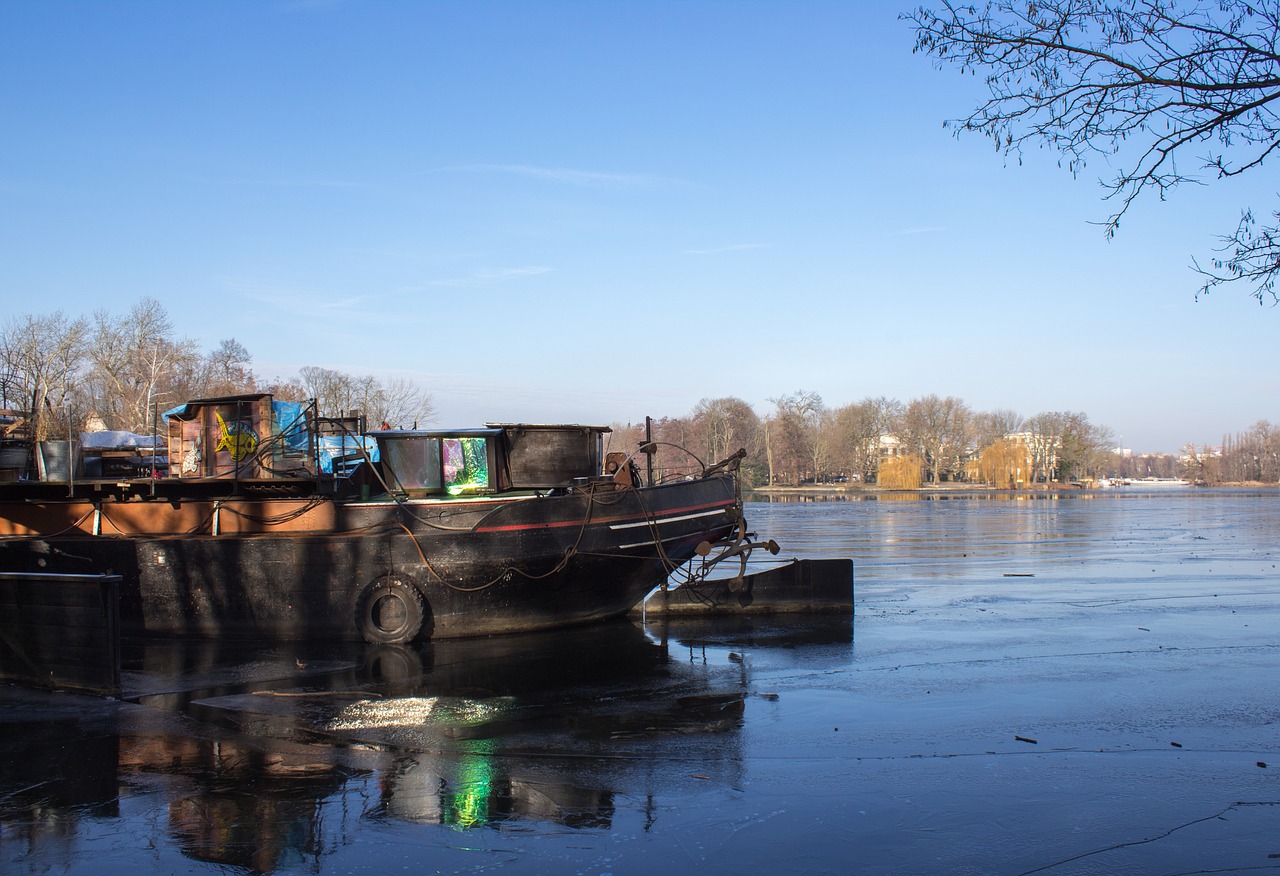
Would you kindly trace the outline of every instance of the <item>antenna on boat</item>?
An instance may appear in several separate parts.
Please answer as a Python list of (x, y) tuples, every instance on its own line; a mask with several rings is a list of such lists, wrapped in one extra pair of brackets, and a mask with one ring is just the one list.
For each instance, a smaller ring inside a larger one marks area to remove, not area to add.
[(654, 479), (653, 456), (656, 449), (652, 441), (652, 419), (649, 415), (645, 417), (645, 442), (641, 450), (646, 456), (646, 465), (647, 485), (651, 487), (654, 485)]
[(68, 399), (66, 406), (68, 436), (67, 441), (68, 491), (69, 497), (74, 497), (75, 487), (74, 427), (73, 423), (74, 403)]

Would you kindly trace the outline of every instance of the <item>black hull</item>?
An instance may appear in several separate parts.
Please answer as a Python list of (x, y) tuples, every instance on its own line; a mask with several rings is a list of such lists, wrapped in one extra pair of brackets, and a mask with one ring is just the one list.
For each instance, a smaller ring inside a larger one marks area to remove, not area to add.
[[(624, 614), (664, 580), (671, 569), (693, 557), (698, 544), (733, 537), (740, 518), (733, 477), (725, 475), (640, 489), (589, 488), (559, 496), (455, 502), (347, 501), (329, 498), (294, 499), (296, 519), (248, 497), (124, 503), (118, 508), (100, 501), (100, 534), (87, 534), (83, 498), (54, 502), (3, 504), (10, 531), (21, 532), (23, 517), (43, 521), (41, 530), (0, 538), (0, 570), (121, 574), (121, 623), (124, 634), (366, 639), (391, 642), (423, 638), (450, 638), (536, 630), (600, 621)], [(127, 510), (136, 518), (160, 520), (146, 531), (114, 535), (110, 524)], [(297, 528), (305, 513), (326, 520), (323, 531)], [(203, 529), (179, 529), (178, 515), (201, 520)], [(51, 529), (60, 516), (77, 521), (74, 528)], [(166, 514), (176, 518), (172, 527), (162, 524)]]

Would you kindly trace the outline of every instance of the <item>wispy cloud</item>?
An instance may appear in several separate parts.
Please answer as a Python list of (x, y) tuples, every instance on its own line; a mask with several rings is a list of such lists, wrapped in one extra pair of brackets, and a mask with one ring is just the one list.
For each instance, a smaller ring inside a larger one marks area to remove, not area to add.
[(685, 254), (700, 255), (710, 255), (741, 251), (769, 248), (769, 244), (753, 243), (740, 243), (702, 249), (691, 249), (685, 250)]
[(595, 171), (560, 167), (544, 167), (520, 164), (474, 164), (449, 166), (437, 168), (435, 172), (501, 173), (556, 183), (586, 187), (606, 188), (645, 187), (670, 184), (676, 181), (652, 175)]
[(464, 277), (448, 278), (431, 281), (427, 285), (435, 286), (458, 287), (477, 287), (488, 286), (547, 273), (553, 269), (546, 266), (523, 266), (521, 267), (493, 269), (489, 268), (479, 269)]

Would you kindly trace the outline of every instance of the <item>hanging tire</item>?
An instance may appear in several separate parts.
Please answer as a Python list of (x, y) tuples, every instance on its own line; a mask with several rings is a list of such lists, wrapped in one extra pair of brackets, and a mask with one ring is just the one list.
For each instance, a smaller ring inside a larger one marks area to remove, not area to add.
[(422, 629), (425, 613), (423, 598), (415, 586), (410, 582), (398, 576), (386, 576), (375, 581), (364, 588), (357, 601), (356, 614), (356, 623), (363, 639), (370, 644), (406, 644), (414, 640)]

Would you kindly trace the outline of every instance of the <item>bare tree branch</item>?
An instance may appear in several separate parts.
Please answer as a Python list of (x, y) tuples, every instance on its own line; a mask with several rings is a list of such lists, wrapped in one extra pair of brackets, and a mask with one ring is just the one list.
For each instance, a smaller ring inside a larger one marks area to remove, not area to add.
[[(1280, 48), (1280, 0), (1218, 0), (1212, 3), (1165, 0), (991, 0), (981, 7), (943, 2), (937, 7), (922, 7), (902, 17), (916, 29), (915, 51), (934, 56), (938, 62), (982, 75), (990, 96), (967, 117), (945, 123), (954, 132), (976, 132), (992, 139), (998, 151), (1020, 161), (1024, 150), (1036, 143), (1059, 153), (1059, 163), (1076, 176), (1096, 154), (1119, 159), (1123, 167), (1102, 186), (1118, 206), (1103, 224), (1108, 238), (1114, 235), (1132, 202), (1146, 191), (1162, 198), (1182, 183), (1201, 183), (1200, 171), (1221, 179), (1259, 168), (1280, 145)], [(1280, 224), (1257, 225), (1251, 219), (1222, 240), (1232, 254), (1207, 271), (1195, 266), (1203, 282), (1197, 297), (1224, 283), (1243, 281), (1259, 301), (1275, 297), (1274, 278), (1280, 270), (1280, 252), (1273, 246)]]

